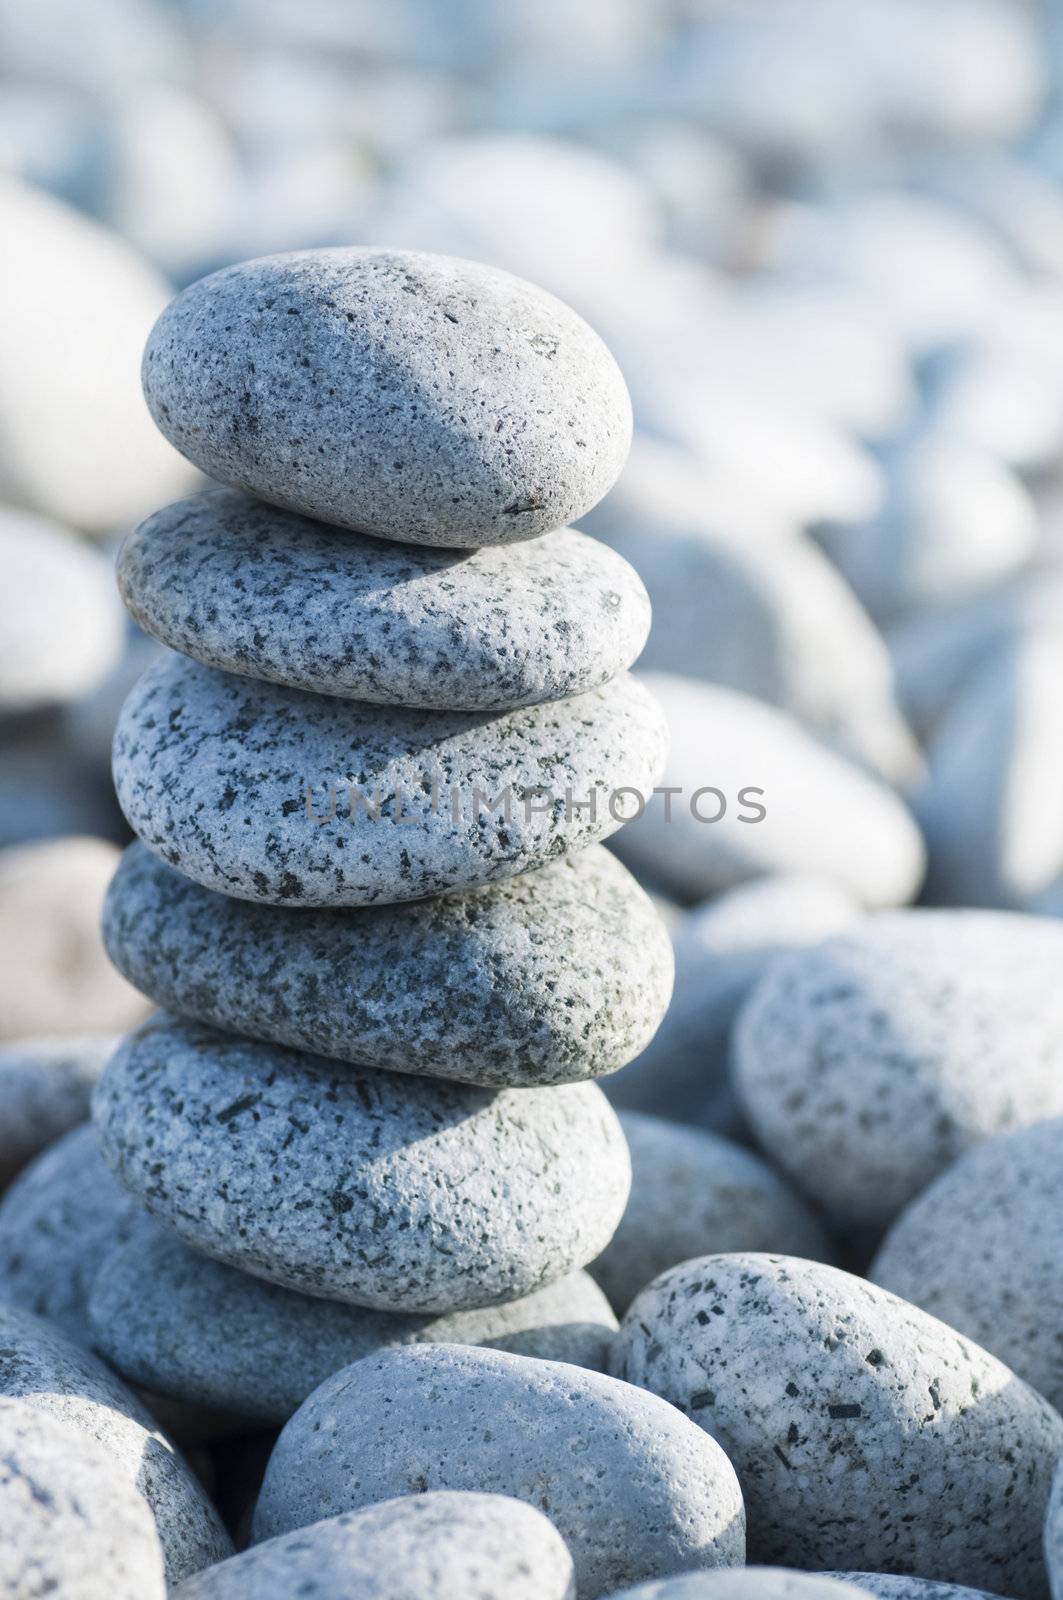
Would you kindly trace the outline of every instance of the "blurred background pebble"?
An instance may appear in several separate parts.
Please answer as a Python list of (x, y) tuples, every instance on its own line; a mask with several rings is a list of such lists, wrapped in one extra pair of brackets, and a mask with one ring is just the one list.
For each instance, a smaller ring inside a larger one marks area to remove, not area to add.
[[(137, 1021), (143, 1005), (108, 968), (95, 930), (101, 895), (126, 831), (110, 792), (108, 743), (122, 697), (157, 647), (122, 620), (109, 570), (118, 541), (141, 516), (195, 487), (198, 478), (153, 429), (139, 394), (139, 351), (172, 289), (235, 259), (333, 242), (395, 244), (476, 257), (534, 279), (577, 307), (612, 345), (633, 393), (637, 437), (625, 477), (584, 525), (637, 565), (654, 600), (654, 630), (643, 662), (673, 722), (669, 783), (716, 786), (730, 807), (717, 824), (657, 797), (617, 846), (667, 910), (679, 961), (674, 1011), (648, 1053), (608, 1086), (621, 1106), (746, 1138), (725, 1074), (731, 1021), (766, 963), (875, 909), (915, 902), (1063, 913), (1063, 25), (1047, 0), (558, 0), (0, 0), (0, 931), (0, 1040), (28, 1043), (7, 1069), (25, 1103), (49, 1059), (82, 1086), (78, 1034), (108, 1035)], [(737, 791), (762, 789), (765, 820), (743, 825)], [(56, 1091), (62, 1127), (81, 1116), (85, 1090)]]

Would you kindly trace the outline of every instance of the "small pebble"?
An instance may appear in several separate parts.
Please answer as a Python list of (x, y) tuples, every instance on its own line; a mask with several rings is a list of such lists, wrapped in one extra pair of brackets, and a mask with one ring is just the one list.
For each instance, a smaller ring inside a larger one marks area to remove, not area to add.
[(598, 846), (487, 888), (399, 905), (333, 910), (290, 909), (235, 900), (189, 881), (137, 842), (126, 852), (109, 891), (103, 915), (104, 940), (113, 962), (135, 986), (166, 1008), (234, 1032), (363, 1065), (493, 1086), (540, 1085), (608, 1074), (639, 1053), (669, 1006), (673, 964), (668, 934), (649, 899), (613, 855)]
[(838, 1221), (885, 1227), (909, 1201), (971, 1146), (997, 1133), (1063, 1113), (1063, 1002), (1058, 979), (1063, 954), (1063, 925), (1052, 919), (997, 913), (919, 909), (872, 917), (818, 946), (784, 955), (773, 963), (744, 1006), (732, 1036), (735, 1088), (758, 1142), (801, 1188)]
[(216, 489), (176, 503), (153, 515), (125, 540), (118, 561), (118, 586), (127, 607), (141, 627), (171, 647), (212, 667), (289, 687), (381, 704), (452, 710), (498, 711), (550, 701), (600, 686), (631, 665), (643, 648), (650, 625), (650, 602), (635, 570), (605, 545), (572, 529), (560, 529), (515, 548), (460, 552), (404, 545), (323, 526), (228, 490)]
[(613, 1371), (671, 1401), (719, 1440), (740, 1475), (748, 1511), (750, 1556), (756, 1561), (835, 1569), (853, 1564), (918, 1572), (1028, 1600), (1046, 1595), (1040, 1535), (1052, 1474), (1063, 1445), (1063, 1418), (994, 1357), (935, 1319), (873, 1285), (829, 1266), (780, 1256), (738, 1254), (704, 1256), (670, 1270), (643, 1291), (627, 1313), (614, 1347)]
[(47, 1594), (77, 1600), (166, 1600), (162, 1549), (149, 1507), (101, 1445), (23, 1402), (4, 1399), (0, 1400), (0, 1519), (4, 1535), (0, 1545), (0, 1592), (12, 1600), (34, 1600)]
[(230, 266), (185, 289), (158, 319), (144, 354), (143, 381), (148, 407), (164, 435), (210, 477), (316, 519), (403, 542), (466, 547), (519, 541), (564, 526), (591, 508), (619, 476), (631, 441), (631, 407), (619, 369), (597, 335), (566, 305), (522, 279), (473, 262), (418, 252), (350, 248), (295, 252)]
[(134, 1232), (141, 1208), (117, 1185), (99, 1151), (94, 1129), (84, 1125), (58, 1139), (21, 1173), (0, 1200), (0, 1300), (48, 1319), (75, 1341), (90, 1347), (93, 1335), (88, 1317), (89, 1294), (102, 1262)]
[(663, 767), (667, 729), (661, 712), (641, 683), (627, 675), (572, 699), (498, 715), (385, 708), (254, 682), (171, 655), (146, 672), (124, 705), (115, 736), (114, 779), (122, 810), (145, 843), (189, 878), (239, 898), (297, 906), (360, 905), (414, 899), (512, 876), (606, 837), (633, 813), (629, 786), (648, 794)]
[(0, 1189), (7, 1185), (26, 1164), (57, 1138), (88, 1118), (93, 1085), (120, 1041), (113, 1035), (35, 1037), (0, 1047)]
[(18, 1040), (41, 1035), (121, 1032), (138, 1024), (149, 1013), (149, 1005), (113, 968), (104, 950), (98, 926), (104, 895), (121, 853), (113, 844), (98, 838), (70, 837), (0, 851), (0, 946), (6, 953), (0, 968), (0, 1040)]
[(172, 1600), (307, 1600), (544, 1600), (575, 1600), (572, 1558), (556, 1530), (540, 1510), (504, 1495), (439, 1491), (401, 1496), (323, 1520), (270, 1539), (185, 1582), (172, 1594)]
[(446, 1312), (495, 1305), (530, 1293), (594, 1259), (615, 1230), (629, 1193), (630, 1165), (620, 1126), (600, 1090), (591, 1083), (498, 1092), (364, 1069), (344, 1069), (322, 1059), (239, 1039), (162, 1016), (130, 1038), (111, 1061), (96, 1090), (94, 1115), (103, 1153), (119, 1181), (161, 1222), (207, 1255), (289, 1289), (377, 1309), (405, 1312)]
[(919, 1306), (991, 1351), (1058, 1409), (1063, 1411), (1063, 1264), (1058, 1243), (1063, 1212), (1063, 1119), (1055, 1118), (999, 1136), (967, 1152), (899, 1214), (867, 1272), (872, 1281)]
[(34, 1414), (102, 1447), (110, 1461), (111, 1472), (139, 1492), (153, 1514), (164, 1554), (167, 1582), (171, 1584), (231, 1554), (232, 1546), (202, 1487), (134, 1395), (103, 1364), (63, 1336), (53, 1325), (11, 1306), (0, 1304), (0, 1397), (20, 1400)]
[(593, 1600), (623, 1584), (697, 1567), (743, 1564), (744, 1516), (738, 1480), (720, 1447), (656, 1397), (607, 1377), (559, 1363), (456, 1345), (430, 1345), (389, 1351), (346, 1368), (321, 1385), (285, 1427), (269, 1464), (254, 1518), (255, 1541), (400, 1493), (450, 1488), (510, 1494), (545, 1510), (572, 1552), (579, 1600)]
[[(486, 1309), (414, 1318), (311, 1298), (261, 1281), (190, 1250), (176, 1238), (150, 1225), (107, 1258), (94, 1281), (89, 1310), (95, 1347), (128, 1382), (185, 1401), (219, 1408), (254, 1421), (284, 1423), (320, 1383), (340, 1369), (386, 1347), (411, 1343), (453, 1343), (488, 1346), (603, 1371), (616, 1321), (600, 1288), (584, 1273), (575, 1273), (516, 1301)], [(185, 1330), (181, 1339), (174, 1340), (174, 1327)]]
[(769, 1251), (826, 1260), (831, 1252), (821, 1227), (790, 1188), (759, 1157), (721, 1137), (644, 1114), (628, 1112), (619, 1116), (632, 1161), (632, 1192), (616, 1234), (589, 1270), (605, 1291), (618, 1315), (622, 1315), (638, 1293), (664, 1270), (692, 1257), (718, 1252)]

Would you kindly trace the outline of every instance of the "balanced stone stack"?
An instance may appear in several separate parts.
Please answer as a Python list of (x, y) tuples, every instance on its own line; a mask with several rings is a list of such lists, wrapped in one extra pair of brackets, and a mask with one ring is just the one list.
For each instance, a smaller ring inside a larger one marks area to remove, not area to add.
[(119, 586), (134, 618), (172, 649), (141, 678), (121, 713), (113, 750), (117, 795), (138, 837), (118, 870), (105, 911), (105, 942), (119, 970), (166, 1011), (125, 1042), (105, 1072), (94, 1101), (98, 1138), (112, 1172), (155, 1220), (103, 1265), (90, 1305), (95, 1341), (125, 1376), (156, 1391), (267, 1421), (283, 1421), (330, 1372), (387, 1344), (452, 1339), (600, 1366), (614, 1319), (600, 1291), (580, 1270), (606, 1246), (624, 1210), (630, 1178), (627, 1146), (595, 1078), (619, 1068), (644, 1048), (668, 1005), (671, 945), (648, 898), (602, 844), (658, 781), (667, 743), (662, 714), (628, 669), (649, 631), (649, 603), (637, 574), (607, 547), (567, 527), (611, 487), (630, 445), (630, 405), (620, 373), (596, 334), (556, 299), (509, 275), (445, 257), (345, 248), (279, 256), (227, 269), (183, 291), (158, 321), (144, 359), (146, 398), (163, 433), (222, 485), (161, 510), (130, 535), (119, 558)]

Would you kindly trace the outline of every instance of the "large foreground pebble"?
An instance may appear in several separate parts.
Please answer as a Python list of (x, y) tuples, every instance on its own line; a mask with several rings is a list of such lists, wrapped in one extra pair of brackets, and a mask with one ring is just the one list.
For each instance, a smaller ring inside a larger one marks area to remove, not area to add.
[(86, 1345), (91, 1343), (87, 1298), (102, 1262), (133, 1233), (140, 1210), (133, 1198), (117, 1185), (100, 1154), (93, 1128), (87, 1124), (59, 1139), (24, 1170), (0, 1200), (0, 1299), (51, 1320), (70, 1337)]
[(832, 1575), (807, 1573), (779, 1567), (744, 1567), (740, 1569), (722, 1569), (681, 1575), (675, 1578), (639, 1585), (610, 1596), (608, 1600), (866, 1600), (866, 1595), (859, 1588)]
[(838, 1572), (824, 1575), (856, 1587), (879, 1600), (997, 1600), (988, 1591), (913, 1575), (861, 1571), (857, 1572)]
[(1028, 1600), (1045, 1595), (1041, 1530), (1054, 1464), (1063, 1447), (1063, 1418), (998, 1360), (934, 1318), (856, 1277), (827, 1266), (785, 1257), (735, 1254), (706, 1256), (675, 1267), (642, 1292), (630, 1309), (615, 1343), (614, 1370), (670, 1400), (719, 1440), (736, 1467), (748, 1505), (750, 1554), (756, 1560), (831, 1569), (856, 1565), (919, 1573)]
[(117, 1476), (140, 1492), (153, 1514), (164, 1551), (167, 1581), (171, 1583), (231, 1554), (231, 1544), (202, 1488), (135, 1396), (99, 1362), (59, 1333), (51, 1324), (10, 1306), (0, 1305), (0, 1397), (21, 1400), (36, 1414), (55, 1421), (79, 1439), (88, 1437), (104, 1449)]
[(511, 1303), (491, 1308), (430, 1316), (403, 1316), (312, 1298), (269, 1284), (189, 1250), (177, 1238), (155, 1229), (143, 1230), (105, 1261), (95, 1280), (89, 1307), (95, 1346), (127, 1380), (164, 1395), (219, 1408), (263, 1422), (284, 1422), (316, 1387), (338, 1370), (387, 1346), (420, 1343), (483, 1345), (602, 1370), (616, 1321), (602, 1292), (588, 1275), (579, 1272)]
[(768, 1166), (755, 1155), (723, 1137), (647, 1115), (629, 1112), (619, 1114), (632, 1162), (632, 1193), (616, 1234), (590, 1269), (620, 1315), (643, 1288), (667, 1268), (692, 1257), (727, 1251), (769, 1251), (824, 1259), (830, 1254), (825, 1234), (804, 1204)]
[(1052, 1600), (1059, 1600), (1063, 1593), (1063, 1460), (1056, 1474), (1045, 1521), (1044, 1548)]
[(0, 1400), (0, 1523), (4, 1529), (0, 1547), (0, 1593), (12, 1600), (34, 1600), (47, 1594), (79, 1600), (166, 1600), (162, 1550), (150, 1510), (138, 1492), (101, 1446), (22, 1401)]
[(773, 875), (742, 885), (694, 909), (672, 929), (675, 964), (674, 992), (663, 1022), (641, 1055), (603, 1085), (614, 1106), (653, 1113), (729, 1135), (744, 1132), (745, 1124), (732, 1091), (728, 1070), (729, 1040), (734, 1017), (751, 989), (773, 959), (790, 949), (814, 944), (840, 931), (856, 920), (861, 908), (851, 893), (839, 883), (796, 873)]
[(740, 1565), (744, 1558), (744, 1516), (739, 1486), (728, 1460), (715, 1444), (662, 1401), (611, 1379), (562, 1364), (453, 1345), (386, 1351), (339, 1372), (317, 1390), (284, 1428), (268, 1467), (254, 1519), (254, 1538), (261, 1539), (400, 1493), (449, 1488), (505, 1493), (545, 1509), (573, 1553), (579, 1600), (591, 1600), (622, 1584), (700, 1566)]
[(504, 1495), (436, 1491), (403, 1496), (322, 1520), (258, 1545), (181, 1585), (172, 1600), (278, 1600), (297, 1595), (303, 1600), (459, 1600), (575, 1600), (572, 1558), (556, 1529), (540, 1511)]
[(43, 1148), (88, 1117), (92, 1087), (119, 1041), (114, 1035), (37, 1037), (0, 1047), (0, 1189), (7, 1184)]
[(650, 625), (650, 603), (637, 572), (607, 546), (572, 529), (560, 529), (512, 550), (497, 548), (462, 553), (393, 543), (329, 528), (226, 490), (212, 490), (158, 511), (125, 540), (118, 562), (118, 584), (127, 607), (143, 628), (173, 648), (219, 669), (311, 691), (376, 703), (456, 710), (501, 710), (553, 700), (601, 685), (632, 664), (644, 644)]
[(0, 712), (17, 713), (47, 705), (65, 703), (93, 690), (119, 658), (123, 635), (123, 623), (108, 562), (60, 527), (37, 517), (0, 507), (0, 570), (4, 572), (5, 602), (0, 618)]
[(321, 521), (400, 541), (462, 547), (512, 542), (559, 528), (589, 510), (616, 481), (632, 434), (630, 402), (618, 368), (597, 335), (563, 303), (523, 280), (476, 263), (426, 253), (350, 248), (291, 253), (231, 266), (187, 288), (162, 314), (149, 339), (143, 362), (144, 391), (153, 416), (166, 437), (209, 476)]
[(148, 670), (123, 707), (115, 737), (114, 774), (120, 804), (134, 829), (149, 847), (194, 880), (240, 898), (299, 906), (392, 903), (506, 878), (610, 835), (632, 814), (632, 797), (614, 792), (628, 786), (647, 793), (662, 770), (667, 735), (663, 717), (647, 690), (629, 675), (563, 702), (491, 715), (376, 707), (255, 682), (172, 655)]
[(330, 910), (261, 907), (194, 885), (137, 842), (125, 853), (104, 908), (104, 939), (113, 962), (138, 988), (169, 1009), (238, 1033), (369, 1066), (496, 1086), (555, 1083), (608, 1073), (632, 1058), (647, 1043), (669, 1003), (673, 965), (669, 937), (653, 905), (624, 867), (601, 846), (489, 887), (400, 905)]
[(921, 1307), (990, 1350), (1059, 1409), (1063, 1409), (1063, 1267), (1059, 1230), (1063, 1221), (1063, 1120), (1056, 1118), (1000, 1136), (968, 1152), (914, 1200), (894, 1222), (868, 1272), (872, 1281)]
[(594, 1084), (493, 1092), (361, 1069), (337, 1069), (333, 1063), (162, 1017), (128, 1040), (109, 1065), (95, 1092), (95, 1117), (103, 1152), (118, 1178), (160, 1221), (207, 1255), (285, 1287), (377, 1309), (416, 1312), (449, 1311), (496, 1304), (531, 1292), (593, 1259), (612, 1234), (627, 1200), (631, 1170), (621, 1130), (605, 1098)]
[(810, 736), (796, 721), (773, 707), (731, 689), (655, 672), (642, 678), (662, 707), (671, 731), (671, 748), (660, 787), (678, 792), (657, 796), (619, 838), (617, 848), (623, 859), (688, 899), (704, 898), (771, 873), (803, 872), (838, 881), (868, 907), (903, 903), (916, 893), (924, 871), (924, 852), (919, 832), (902, 802), (891, 790)]
[(785, 955), (772, 965), (743, 1008), (732, 1036), (736, 1088), (758, 1141), (801, 1187), (840, 1220), (881, 1226), (970, 1146), (1007, 1129), (1063, 1113), (1063, 1000), (1058, 979), (1063, 952), (1063, 925), (1052, 919), (993, 912), (914, 910), (873, 917), (819, 946)]
[(115, 846), (100, 838), (68, 837), (0, 851), (0, 945), (6, 956), (0, 967), (0, 1040), (16, 1040), (35, 1035), (122, 1031), (142, 1021), (150, 1007), (113, 968), (105, 954), (98, 929), (105, 890), (120, 856)]

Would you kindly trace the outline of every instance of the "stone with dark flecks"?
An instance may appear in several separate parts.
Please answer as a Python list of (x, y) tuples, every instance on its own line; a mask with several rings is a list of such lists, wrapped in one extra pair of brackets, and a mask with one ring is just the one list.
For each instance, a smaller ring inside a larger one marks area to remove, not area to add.
[(168, 1009), (234, 1032), (369, 1066), (493, 1086), (540, 1085), (608, 1074), (638, 1053), (665, 1013), (671, 989), (672, 957), (668, 934), (648, 897), (612, 854), (598, 846), (496, 885), (396, 906), (312, 910), (256, 905), (224, 896), (188, 880), (137, 842), (126, 852), (104, 908), (104, 939), (112, 960), (137, 988)]
[(1063, 1595), (1063, 1458), (1054, 1480), (1045, 1522), (1044, 1535), (1044, 1552), (1052, 1600), (1060, 1600)]
[(287, 1288), (375, 1309), (409, 1312), (453, 1311), (497, 1304), (531, 1292), (585, 1264), (602, 1249), (622, 1215), (631, 1170), (622, 1132), (602, 1093), (593, 1083), (497, 1092), (336, 1064), (161, 1016), (129, 1039), (110, 1063), (97, 1088), (93, 1110), (103, 1152), (118, 1179), (158, 1220), (207, 1255)]
[(623, 1584), (699, 1567), (741, 1565), (744, 1558), (744, 1516), (739, 1481), (720, 1447), (658, 1398), (607, 1377), (559, 1363), (456, 1345), (424, 1345), (383, 1352), (342, 1370), (320, 1387), (285, 1426), (270, 1461), (252, 1525), (256, 1541), (392, 1496), (442, 1488), (509, 1494), (546, 1511), (572, 1552), (579, 1600), (592, 1600)]
[(89, 1293), (96, 1274), (105, 1258), (131, 1237), (141, 1208), (115, 1181), (100, 1154), (92, 1126), (81, 1126), (55, 1142), (24, 1170), (0, 1200), (0, 1300), (47, 1318), (78, 1343), (92, 1343), (87, 1311)]
[(53, 1325), (11, 1306), (0, 1304), (0, 1397), (22, 1401), (35, 1414), (103, 1447), (115, 1477), (138, 1491), (153, 1514), (163, 1550), (167, 1581), (172, 1583), (226, 1557), (233, 1548), (202, 1487), (134, 1395), (101, 1362), (63, 1336)]
[(251, 681), (171, 654), (147, 671), (125, 703), (114, 739), (114, 779), (120, 803), (133, 828), (152, 850), (195, 881), (239, 898), (297, 906), (360, 905), (413, 899), (507, 878), (608, 836), (638, 809), (631, 787), (646, 795), (661, 772), (667, 737), (663, 716), (648, 691), (628, 674), (571, 699), (496, 715), (379, 707)]
[(829, 1259), (830, 1249), (824, 1232), (804, 1203), (764, 1161), (726, 1138), (649, 1115), (622, 1111), (619, 1116), (633, 1164), (631, 1196), (617, 1232), (590, 1269), (621, 1316), (641, 1289), (668, 1268), (691, 1257), (727, 1251), (768, 1250), (817, 1259)]
[(225, 268), (185, 289), (160, 316), (146, 346), (142, 372), (145, 396), (155, 421), (171, 443), (211, 477), (318, 520), (404, 542), (463, 547), (512, 543), (561, 527), (591, 509), (618, 477), (631, 443), (631, 406), (620, 372), (605, 346), (583, 320), (552, 295), (506, 272), (457, 258), (377, 248), (337, 248), (275, 255)]
[(446, 709), (501, 710), (553, 700), (599, 686), (632, 664), (645, 642), (650, 622), (649, 600), (635, 570), (607, 546), (576, 530), (560, 529), (513, 549), (493, 548), (462, 552), (394, 543), (325, 526), (222, 488), (172, 504), (151, 517), (126, 539), (118, 559), (118, 582), (125, 604), (142, 627), (175, 650), (230, 672), (320, 693), (384, 704)]
[(33, 1600), (50, 1595), (80, 1600), (166, 1600), (162, 1549), (149, 1507), (133, 1485), (99, 1444), (21, 1401), (1, 1399), (0, 1414), (0, 1593), (12, 1600)]
[(1063, 1419), (1000, 1361), (944, 1324), (862, 1279), (818, 1263), (761, 1254), (705, 1255), (666, 1272), (639, 1295), (627, 1313), (614, 1346), (613, 1371), (671, 1401), (720, 1441), (740, 1476), (747, 1504), (750, 1554), (755, 1561), (825, 1569), (862, 1567), (911, 1572), (1030, 1600), (1046, 1595), (1041, 1531), (1054, 1465), (1063, 1447)]
[(852, 1583), (840, 1581), (832, 1575), (807, 1573), (779, 1567), (742, 1567), (686, 1574), (625, 1589), (611, 1596), (607, 1600), (867, 1600), (867, 1594)]
[(92, 1086), (118, 1043), (117, 1037), (105, 1034), (34, 1037), (0, 1047), (0, 1189), (4, 1186), (49, 1143), (88, 1118)]
[(454, 1343), (489, 1346), (602, 1371), (616, 1321), (600, 1288), (584, 1273), (576, 1273), (514, 1301), (488, 1309), (410, 1317), (317, 1299), (266, 1283), (188, 1249), (178, 1239), (151, 1226), (109, 1257), (96, 1277), (89, 1306), (95, 1346), (128, 1381), (181, 1400), (216, 1407), (258, 1421), (283, 1423), (330, 1374), (386, 1347), (414, 1343)]
[(994, 912), (918, 909), (869, 918), (822, 944), (782, 956), (770, 967), (743, 1007), (731, 1036), (735, 1088), (757, 1140), (798, 1184), (840, 1222), (883, 1226), (967, 1148), (1001, 1131), (1063, 1113), (1063, 924), (1053, 919)]
[(993, 1352), (1058, 1409), (1063, 1409), (1063, 1257), (1059, 1237), (1063, 1220), (1063, 1118), (1055, 1118), (1004, 1134), (968, 1151), (896, 1218), (867, 1273), (874, 1282), (919, 1306)]
[(530, 1600), (575, 1600), (572, 1558), (559, 1534), (542, 1512), (509, 1496), (440, 1491), (407, 1495), (322, 1520), (253, 1547), (180, 1585), (171, 1600), (336, 1600)]

